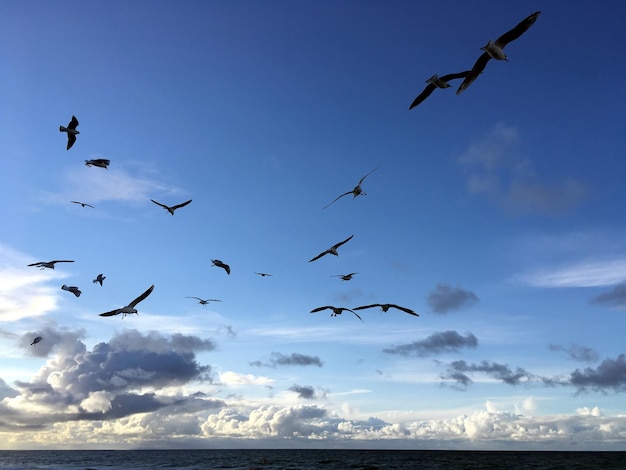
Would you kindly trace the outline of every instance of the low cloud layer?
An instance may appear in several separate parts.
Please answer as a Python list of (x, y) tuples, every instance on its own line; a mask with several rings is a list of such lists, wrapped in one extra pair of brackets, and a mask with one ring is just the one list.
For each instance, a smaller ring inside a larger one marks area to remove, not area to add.
[(583, 346), (576, 344), (566, 347), (561, 345), (551, 344), (547, 347), (552, 351), (560, 351), (566, 353), (567, 357), (572, 360), (580, 362), (595, 362), (600, 359), (598, 353), (591, 348)]
[(447, 284), (442, 283), (438, 283), (433, 291), (429, 293), (426, 299), (429, 306), (433, 312), (443, 314), (466, 307), (472, 306), (478, 302), (478, 297), (474, 292), (458, 287), (453, 287)]
[(404, 356), (417, 356), (422, 357), (444, 353), (457, 352), (462, 348), (476, 348), (478, 344), (477, 338), (473, 334), (468, 333), (464, 336), (452, 330), (435, 333), (422, 340), (383, 349), (383, 352), (390, 354), (398, 354)]
[(614, 286), (609, 290), (594, 297), (591, 301), (591, 303), (602, 305), (610, 307), (622, 309), (626, 308), (626, 282), (622, 282)]

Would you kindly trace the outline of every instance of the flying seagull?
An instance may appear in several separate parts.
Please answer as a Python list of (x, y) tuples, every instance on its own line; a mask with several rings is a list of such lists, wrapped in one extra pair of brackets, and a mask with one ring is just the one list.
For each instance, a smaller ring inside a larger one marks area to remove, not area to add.
[(72, 260), (52, 260), (54, 261), (44, 262), (39, 262), (30, 264), (27, 266), (36, 266), (43, 270), (44, 268), (55, 269), (55, 263), (66, 262), (75, 262)]
[(393, 304), (373, 304), (369, 305), (355, 307), (354, 310), (361, 310), (376, 307), (380, 307), (383, 312), (388, 312), (389, 308), (393, 308), (398, 309), (407, 313), (414, 316), (420, 316), (416, 313), (410, 309)]
[(213, 299), (202, 299), (198, 297), (188, 296), (185, 298), (190, 298), (197, 299), (201, 305), (205, 305), (211, 302), (221, 302), (221, 300)]
[(333, 313), (332, 312), (331, 316), (336, 316), (340, 315), (344, 311), (349, 311), (353, 313), (356, 317), (363, 321), (361, 317), (355, 312), (351, 309), (347, 308), (330, 306), (322, 306), (324, 307), (319, 307), (314, 309), (310, 311), (310, 313), (314, 313), (327, 309), (331, 309)]
[(77, 297), (81, 296), (81, 292), (78, 287), (74, 286), (68, 286), (64, 284), (64, 285), (61, 286), (61, 289), (71, 292)]
[(71, 201), (69, 202), (74, 203), (82, 206), (83, 208), (86, 207), (94, 208), (94, 206), (87, 203), (85, 203), (78, 201)]
[(95, 283), (99, 283), (102, 287), (104, 279), (106, 279), (106, 276), (103, 276), (103, 274), (98, 274), (96, 278), (91, 282)]
[(256, 272), (254, 273), (262, 277), (271, 276), (273, 275), (271, 274), (260, 272)]
[(59, 129), (60, 132), (66, 132), (68, 137), (67, 150), (68, 150), (72, 147), (76, 140), (76, 135), (80, 133), (76, 128), (80, 124), (75, 116), (73, 116), (67, 127), (61, 125)]
[(123, 314), (123, 318), (128, 314), (134, 313), (139, 314), (135, 306), (142, 301), (151, 294), (150, 293), (154, 290), (154, 285), (152, 285), (143, 293), (138, 297), (128, 304), (127, 306), (107, 312), (98, 315), (106, 317), (116, 315)]
[(223, 268), (227, 273), (228, 274), (230, 274), (230, 266), (224, 263), (220, 260), (216, 259), (212, 259), (212, 265), (215, 266)]
[(191, 199), (183, 203), (176, 205), (172, 206), (168, 206), (164, 204), (162, 204), (152, 199), (151, 200), (152, 202), (164, 208), (173, 216), (176, 209), (183, 207), (187, 205), (193, 201)]
[(378, 169), (380, 165), (374, 169), (361, 178), (359, 182), (353, 189), (342, 194), (335, 199), (330, 203), (323, 207), (323, 209), (327, 208), (339, 199), (346, 195), (353, 194), (353, 199), (360, 195), (366, 195), (366, 193), (362, 190), (361, 185), (365, 179), (365, 178)]
[(353, 238), (354, 235), (352, 235), (346, 239), (345, 240), (334, 245), (332, 247), (325, 251), (319, 254), (310, 260), (308, 261), (310, 262), (314, 261), (322, 257), (327, 254), (332, 254), (336, 256), (338, 256), (338, 254), (337, 249), (341, 246), (346, 243)]
[(89, 167), (94, 166), (103, 168), (108, 169), (109, 163), (110, 165), (110, 160), (106, 159), (92, 159), (90, 160), (85, 160), (85, 164)]
[(43, 338), (40, 336), (38, 336), (34, 338), (31, 344), (31, 346), (36, 344), (40, 342)]
[(354, 272), (352, 273), (340, 275), (333, 275), (330, 277), (340, 277), (342, 281), (347, 281), (351, 280), (354, 275), (359, 274), (356, 272)]
[(482, 72), (486, 66), (488, 61), (492, 59), (508, 61), (507, 57), (503, 50), (507, 44), (517, 39), (532, 26), (540, 14), (540, 11), (536, 11), (517, 24), (514, 28), (500, 36), (494, 43), (491, 39), (481, 50), (486, 51), (478, 58), (470, 72), (465, 78), (459, 87), (456, 93), (458, 95), (468, 87)]
[(422, 92), (414, 100), (409, 107), (409, 111), (415, 107), (421, 103), (437, 88), (445, 89), (452, 86), (448, 83), (451, 80), (466, 77), (470, 72), (469, 70), (463, 72), (450, 74), (440, 77), (436, 74), (429, 78), (425, 83), (429, 83)]

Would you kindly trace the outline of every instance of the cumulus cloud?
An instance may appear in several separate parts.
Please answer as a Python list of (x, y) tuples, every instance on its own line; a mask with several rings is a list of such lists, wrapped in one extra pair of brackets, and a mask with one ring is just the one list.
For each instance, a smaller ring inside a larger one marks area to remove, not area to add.
[(534, 376), (522, 368), (517, 367), (514, 371), (507, 365), (484, 360), (479, 363), (468, 363), (462, 359), (449, 364), (446, 372), (441, 375), (441, 378), (453, 382), (452, 386), (459, 389), (466, 389), (473, 381), (468, 374), (481, 373), (510, 385), (516, 385), (530, 381)]
[(560, 351), (565, 352), (568, 358), (575, 361), (582, 362), (594, 362), (598, 360), (599, 356), (597, 352), (591, 348), (582, 346), (577, 344), (573, 344), (569, 347), (565, 347), (561, 345), (551, 344), (547, 347), (552, 351)]
[(572, 178), (564, 178), (558, 181), (543, 182), (537, 177), (530, 159), (523, 157), (520, 151), (521, 145), (520, 133), (517, 128), (499, 123), (481, 138), (473, 142), (458, 160), (468, 169), (467, 186), (469, 193), (484, 196), (508, 209), (520, 212), (534, 212), (550, 214), (562, 214), (576, 206), (587, 195), (587, 189), (582, 183)]
[(404, 356), (409, 356), (413, 355), (421, 357), (449, 352), (457, 352), (462, 348), (476, 348), (478, 344), (477, 338), (473, 334), (468, 333), (464, 336), (452, 330), (435, 333), (422, 340), (383, 349), (383, 352), (390, 354), (398, 354)]
[(291, 366), (293, 365), (298, 366), (307, 366), (314, 365), (319, 367), (323, 367), (323, 363), (319, 357), (315, 356), (306, 355), (298, 353), (294, 353), (287, 355), (277, 352), (272, 352), (270, 360), (268, 362), (256, 361), (251, 362), (250, 365), (261, 367), (265, 366), (266, 367)]
[(578, 369), (571, 373), (568, 380), (560, 383), (571, 385), (577, 388), (579, 392), (598, 391), (603, 392), (607, 392), (611, 391), (616, 392), (626, 391), (626, 359), (624, 354), (620, 354), (616, 359), (605, 358), (595, 369), (589, 367), (582, 370)]
[(447, 284), (437, 283), (436, 288), (427, 295), (427, 301), (430, 307), (433, 312), (442, 314), (465, 307), (468, 307), (477, 303), (479, 299), (474, 292), (458, 287), (453, 287)]
[[(39, 343), (47, 348), (36, 354), (56, 353), (44, 364), (30, 381), (16, 381), (14, 390), (0, 404), (0, 413), (6, 425), (50, 424), (56, 422), (87, 419), (113, 419), (156, 410), (173, 404), (172, 396), (158, 394), (159, 390), (191, 383), (212, 380), (210, 366), (199, 364), (195, 358), (195, 352), (212, 350), (215, 346), (211, 340), (178, 334), (167, 336), (154, 332), (143, 334), (135, 330), (129, 330), (115, 336), (108, 342), (97, 343), (90, 352), (80, 340), (81, 331), (56, 330), (51, 327), (46, 331), (46, 338)], [(185, 400), (203, 400), (196, 396)]]
[(624, 281), (614, 286), (609, 290), (594, 297), (590, 302), (596, 304), (605, 305), (611, 307), (622, 309), (626, 308), (626, 281)]
[[(37, 357), (46, 357), (53, 351), (65, 352), (72, 351), (79, 340), (85, 337), (85, 332), (83, 329), (75, 330), (70, 330), (64, 327), (58, 327), (52, 322), (37, 330), (25, 333), (20, 338), (18, 343), (21, 348), (25, 349), (28, 354)], [(33, 345), (32, 342), (36, 336), (43, 337), (41, 341)]]

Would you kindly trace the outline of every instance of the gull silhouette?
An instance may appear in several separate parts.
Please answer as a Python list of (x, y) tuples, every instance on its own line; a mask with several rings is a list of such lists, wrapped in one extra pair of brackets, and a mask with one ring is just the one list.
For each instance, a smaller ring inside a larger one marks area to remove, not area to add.
[(106, 159), (92, 159), (90, 160), (85, 160), (85, 165), (89, 167), (94, 166), (103, 168), (108, 169), (109, 163), (110, 165), (110, 160)]
[(352, 273), (340, 275), (333, 275), (330, 277), (340, 277), (342, 281), (347, 281), (351, 280), (354, 275), (359, 274), (356, 272), (354, 272)]
[(216, 259), (212, 259), (212, 265), (215, 266), (223, 268), (227, 273), (228, 274), (230, 274), (230, 266), (224, 263), (220, 260)]
[(185, 206), (192, 202), (192, 200), (191, 199), (183, 203), (172, 206), (168, 206), (164, 204), (158, 202), (152, 199), (151, 200), (152, 202), (162, 207), (168, 211), (172, 216), (174, 215), (174, 211), (177, 209)]
[(344, 311), (349, 311), (362, 321), (363, 321), (361, 317), (355, 312), (351, 309), (347, 308), (330, 306), (322, 306), (324, 307), (319, 307), (314, 309), (309, 312), (311, 313), (315, 313), (323, 310), (328, 309), (332, 310), (331, 317), (340, 315)]
[(34, 338), (31, 344), (32, 345), (34, 345), (40, 342), (43, 338), (40, 336), (38, 336)]
[(41, 262), (33, 263), (26, 266), (36, 266), (43, 270), (44, 268), (55, 269), (55, 265), (56, 263), (67, 262), (75, 262), (72, 260), (52, 260), (54, 261), (45, 262)]
[(61, 286), (61, 289), (71, 292), (77, 297), (81, 296), (81, 292), (78, 287), (74, 286), (68, 286), (64, 284), (64, 285)]
[(346, 239), (345, 240), (334, 245), (330, 248), (323, 252), (319, 254), (310, 260), (308, 261), (310, 262), (314, 261), (326, 255), (327, 254), (332, 254), (336, 256), (338, 256), (338, 254), (337, 249), (341, 246), (346, 243), (353, 238), (354, 235), (352, 235)]
[(259, 272), (256, 272), (254, 273), (262, 277), (271, 276), (273, 275), (271, 274)]
[(128, 314), (134, 313), (139, 314), (135, 306), (142, 301), (151, 294), (154, 288), (154, 285), (152, 285), (143, 293), (138, 297), (128, 304), (127, 306), (117, 309), (99, 314), (101, 316), (105, 317), (117, 315), (121, 313), (123, 318)]
[(376, 307), (380, 307), (383, 312), (388, 312), (389, 308), (393, 308), (398, 309), (407, 313), (414, 316), (420, 316), (412, 310), (408, 308), (403, 307), (393, 304), (372, 304), (368, 305), (356, 307), (355, 306), (354, 310), (361, 310)]
[(76, 128), (80, 124), (75, 116), (73, 116), (67, 127), (61, 125), (59, 129), (60, 132), (66, 132), (68, 138), (67, 147), (67, 151), (72, 147), (76, 140), (76, 135), (80, 133)]
[(198, 297), (190, 296), (184, 297), (186, 298), (190, 298), (197, 299), (201, 305), (205, 305), (211, 302), (221, 302), (221, 300), (213, 299), (202, 299)]
[(94, 206), (90, 205), (90, 204), (77, 201), (71, 201), (69, 202), (74, 203), (82, 206), (83, 208), (86, 207), (94, 208)]
[(448, 83), (451, 80), (466, 77), (470, 72), (469, 70), (463, 72), (450, 74), (440, 77), (436, 74), (429, 78), (425, 83), (429, 83), (422, 92), (421, 94), (416, 97), (409, 107), (409, 111), (421, 103), (437, 88), (444, 89), (452, 86)]
[(495, 42), (489, 40), (487, 44), (481, 48), (484, 52), (477, 60), (469, 73), (459, 87), (456, 93), (458, 95), (464, 91), (482, 72), (490, 59), (509, 61), (503, 50), (507, 44), (517, 39), (532, 26), (540, 14), (540, 11), (537, 11), (527, 17), (519, 23), (512, 29), (500, 36)]
[(102, 287), (104, 279), (106, 279), (106, 276), (103, 276), (103, 274), (98, 274), (96, 278), (91, 282), (95, 283), (99, 283)]
[(361, 185), (365, 179), (365, 178), (378, 169), (381, 166), (379, 165), (360, 179), (359, 183), (350, 191), (345, 192), (336, 198), (330, 203), (322, 208), (325, 209), (344, 196), (351, 194), (353, 194), (353, 199), (360, 195), (366, 195), (366, 193), (362, 190)]

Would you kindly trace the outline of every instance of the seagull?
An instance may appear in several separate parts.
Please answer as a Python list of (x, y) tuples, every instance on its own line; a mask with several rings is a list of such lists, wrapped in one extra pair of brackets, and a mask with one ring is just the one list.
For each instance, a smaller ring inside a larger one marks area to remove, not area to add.
[(128, 314), (134, 313), (139, 314), (135, 306), (142, 301), (151, 294), (150, 293), (154, 290), (154, 285), (152, 285), (143, 293), (138, 297), (128, 304), (127, 306), (107, 312), (98, 315), (106, 317), (117, 315), (121, 313), (123, 314), (123, 318)]
[(196, 297), (190, 296), (192, 297), (187, 296), (186, 298), (190, 298), (197, 299), (201, 305), (205, 305), (211, 302), (221, 302), (221, 300), (213, 299), (202, 299), (198, 297)]
[(347, 281), (351, 280), (354, 275), (359, 274), (356, 272), (354, 272), (352, 273), (340, 275), (334, 275), (330, 277), (340, 277), (342, 281)]
[(324, 209), (328, 207), (339, 199), (346, 195), (353, 194), (353, 199), (360, 195), (366, 195), (366, 193), (362, 190), (361, 185), (365, 179), (365, 178), (378, 169), (380, 165), (374, 169), (361, 178), (358, 184), (350, 191), (343, 193), (330, 203), (323, 207)]
[(64, 285), (61, 286), (61, 289), (71, 292), (77, 297), (81, 296), (81, 292), (78, 287), (74, 286), (68, 286), (64, 284)]
[(416, 313), (410, 309), (393, 304), (373, 304), (369, 305), (355, 307), (354, 310), (359, 310), (371, 308), (376, 307), (380, 307), (383, 312), (388, 312), (389, 308), (393, 308), (398, 309), (407, 313), (414, 316), (420, 316)]
[(532, 26), (540, 14), (540, 11), (536, 11), (517, 24), (514, 28), (500, 36), (494, 43), (491, 39), (481, 50), (485, 51), (477, 60), (469, 73), (459, 87), (456, 93), (458, 95), (467, 88), (478, 76), (484, 69), (488, 61), (492, 59), (508, 61), (507, 57), (503, 50), (508, 43), (517, 39)]
[(110, 163), (110, 160), (106, 159), (92, 159), (90, 160), (85, 160), (85, 163), (87, 167), (95, 166), (107, 169)]
[(66, 262), (75, 262), (72, 260), (52, 260), (54, 261), (44, 262), (39, 262), (30, 264), (27, 266), (36, 266), (43, 270), (44, 268), (55, 269), (55, 263)]
[(319, 307), (314, 309), (310, 311), (310, 313), (314, 313), (327, 309), (331, 309), (333, 313), (332, 312), (331, 316), (336, 316), (340, 315), (344, 311), (349, 311), (353, 313), (356, 317), (363, 321), (361, 317), (355, 312), (351, 309), (347, 308), (330, 306), (322, 306), (324, 307)]
[(445, 89), (452, 86), (448, 83), (451, 80), (466, 77), (470, 72), (469, 70), (463, 72), (450, 74), (440, 77), (436, 74), (429, 78), (426, 82), (430, 84), (425, 87), (421, 94), (416, 97), (409, 107), (409, 110), (411, 110), (422, 102), (437, 88)]
[(38, 337), (35, 337), (31, 344), (31, 346), (36, 344), (40, 342), (43, 338), (40, 336), (36, 336)]
[(60, 132), (66, 132), (68, 137), (67, 150), (68, 150), (72, 147), (76, 140), (76, 135), (80, 133), (76, 128), (79, 124), (78, 119), (74, 116), (73, 116), (67, 127), (61, 125), (59, 129)]
[(83, 208), (86, 207), (94, 208), (95, 207), (87, 203), (85, 203), (78, 201), (71, 201), (69, 202), (74, 203), (82, 206)]
[(265, 273), (259, 272), (255, 272), (255, 274), (262, 276), (260, 277), (272, 276), (272, 274)]
[(91, 282), (95, 283), (99, 283), (102, 287), (104, 279), (106, 279), (106, 276), (103, 276), (103, 274), (98, 274), (96, 278)]
[(183, 207), (187, 205), (193, 201), (191, 199), (185, 202), (171, 207), (160, 203), (152, 199), (151, 200), (152, 202), (164, 208), (173, 216), (176, 209)]
[(322, 257), (327, 254), (332, 254), (336, 256), (338, 256), (338, 254), (337, 249), (342, 245), (346, 243), (351, 239), (352, 239), (354, 235), (352, 235), (346, 239), (345, 240), (334, 245), (332, 247), (325, 251), (319, 254), (310, 260), (308, 261), (310, 262), (314, 261)]
[(224, 263), (220, 260), (216, 259), (212, 259), (212, 265), (215, 266), (223, 268), (227, 273), (228, 274), (230, 274), (230, 266)]

